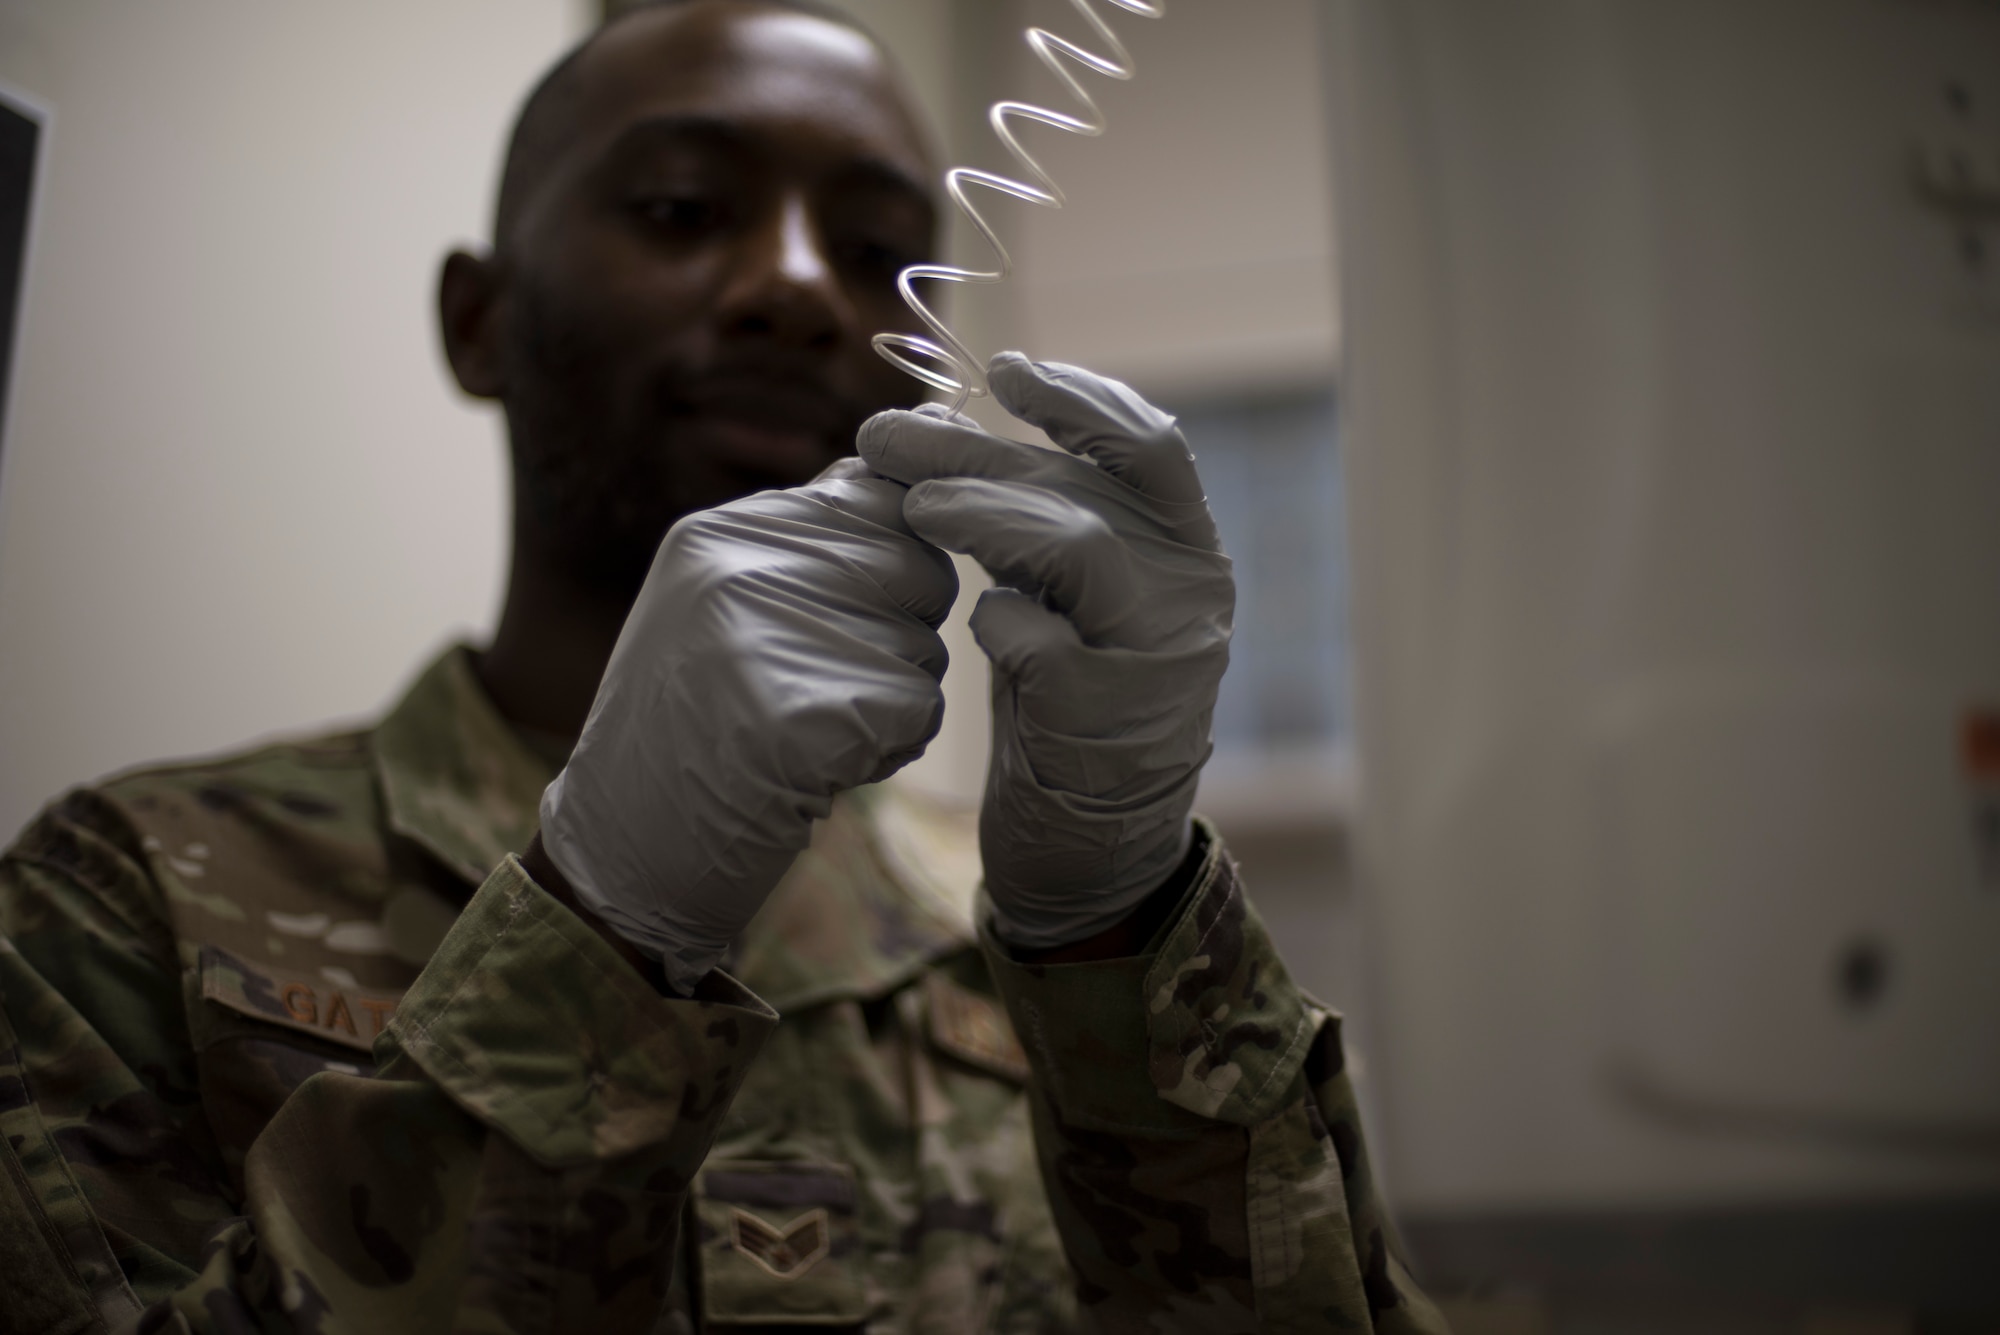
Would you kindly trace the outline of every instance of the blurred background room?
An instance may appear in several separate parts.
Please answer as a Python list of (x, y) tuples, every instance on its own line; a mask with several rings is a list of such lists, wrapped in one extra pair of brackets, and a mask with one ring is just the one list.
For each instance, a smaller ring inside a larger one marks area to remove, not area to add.
[[(1120, 376), (1182, 417), (1239, 576), (1238, 632), (1199, 807), (1220, 823), (1296, 976), (1347, 1015), (1375, 1156), (1420, 1271), (1465, 1335), (2000, 1333), (2000, 5), (1988, 0), (1173, 0), (1158, 23), (1116, 14), (1139, 78), (1102, 88), (1105, 138), (1045, 137), (1065, 209), (994, 206), (1019, 268), (1011, 284), (952, 294), (954, 325), (981, 352), (1013, 347)], [(279, 5), (233, 0), (0, 0), (0, 298), (12, 294), (0, 458), (0, 827), (10, 837), (53, 794), (110, 770), (380, 709), (437, 646), (489, 632), (501, 587), (505, 480), (498, 418), (450, 389), (431, 314), (439, 257), (484, 235), (508, 118), (539, 70), (602, 15), (602, 0), (375, 0)], [(984, 117), (996, 97), (1062, 98), (1019, 37), (1029, 22), (1085, 36), (1069, 0), (840, 0), (898, 55), (952, 162), (1008, 170)], [(902, 781), (945, 802), (976, 802), (985, 761), (985, 678), (958, 611), (946, 732)]]

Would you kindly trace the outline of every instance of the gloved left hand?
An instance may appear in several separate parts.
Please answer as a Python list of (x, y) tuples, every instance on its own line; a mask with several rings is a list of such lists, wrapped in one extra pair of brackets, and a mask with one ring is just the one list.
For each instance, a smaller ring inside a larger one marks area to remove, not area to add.
[(1210, 718), (1228, 655), (1235, 587), (1189, 451), (1173, 419), (1121, 384), (1073, 367), (1002, 353), (990, 366), (989, 383), (1002, 406), (1048, 433), (1058, 451), (993, 436), (935, 406), (878, 414), (861, 428), (858, 451), (874, 472), (910, 486), (903, 512), (916, 536), (939, 547), (973, 556), (1000, 585), (981, 596), (971, 628), (993, 665), (993, 751), (981, 821), (981, 849), (997, 935), (1014, 947), (1041, 948), (1077, 943), (1120, 921), (1177, 869), (1190, 843), (1190, 813), (1200, 768), (1210, 752)]
[(958, 593), (950, 559), (912, 536), (902, 513), (903, 489), (845, 458), (805, 486), (759, 493), (685, 517), (668, 532), (619, 638), (580, 740), (567, 765), (545, 791), (541, 805), (542, 849), (586, 909), (635, 950), (659, 961), (671, 986), (688, 995), (755, 914), (842, 790), (883, 779), (921, 752), (942, 721), (945, 645), (935, 632)]

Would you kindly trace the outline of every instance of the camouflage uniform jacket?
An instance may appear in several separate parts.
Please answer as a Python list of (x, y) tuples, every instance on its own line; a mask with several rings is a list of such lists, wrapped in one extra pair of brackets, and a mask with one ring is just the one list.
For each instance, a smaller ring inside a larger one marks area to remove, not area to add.
[(458, 649), (435, 664), (379, 726), (136, 774), (67, 795), (27, 828), (0, 867), (0, 1330), (667, 1331), (802, 1325), (920, 1331), (1438, 1331), (1444, 1327), (1403, 1270), (1368, 1174), (1335, 1018), (1290, 983), (1211, 831), (1200, 876), (1148, 955), (1105, 963), (1027, 968), (970, 927), (971, 833), (881, 790), (843, 798), (732, 956), (692, 1000), (663, 998), (520, 867), (550, 764), (497, 716)]

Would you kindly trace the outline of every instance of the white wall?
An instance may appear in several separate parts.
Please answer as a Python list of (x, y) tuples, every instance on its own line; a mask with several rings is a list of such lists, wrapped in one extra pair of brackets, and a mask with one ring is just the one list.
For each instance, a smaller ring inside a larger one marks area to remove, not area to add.
[(55, 121), (16, 371), (13, 433), (0, 449), (0, 828), (10, 833), (61, 787), (137, 761), (231, 746), (253, 735), (376, 709), (443, 639), (487, 626), (497, 606), (505, 497), (496, 417), (460, 401), (437, 352), (430, 304), (437, 260), (454, 243), (482, 238), (505, 129), (518, 96), (585, 22), (585, 0), (348, 0), (338, 5), (270, 5), (237, 0), (5, 0), (0, 3), (0, 78), (54, 106)]
[[(1337, 355), (1335, 238), (1317, 26), (1318, 0), (1177, 0), (1155, 21), (1100, 5), (1132, 55), (1135, 77), (1128, 83), (1082, 73), (1108, 121), (1101, 139), (1022, 126), (1022, 140), (1056, 179), (1068, 199), (1061, 211), (1017, 205), (1003, 209), (1018, 220), (1016, 320), (1036, 355), (1079, 362), (1184, 403), (1192, 396), (1327, 383)], [(1011, 42), (1012, 96), (1074, 114), (1081, 108), (1015, 35)], [(1027, 19), (1093, 50), (1099, 44), (1065, 0), (1027, 0), (1019, 7)], [(1013, 175), (1012, 160), (996, 155), (995, 165)]]
[[(1915, 145), (1951, 129), (1944, 89), (1959, 80), (1989, 109), (2000, 96), (2000, 13), (1990, 6), (1817, 0), (1517, 1), (1340, 0), (1332, 45), (1338, 100), (1362, 787), (1359, 872), (1376, 911), (1388, 1163), (1408, 1208), (1428, 1213), (1876, 1198), (1993, 1190), (2000, 900), (1975, 872), (1977, 780), (1961, 759), (1960, 720), (2000, 700), (2000, 283), (1911, 185)], [(1843, 1002), (1838, 961), (1856, 939), (1886, 951), (1887, 985), (1867, 1007)]]

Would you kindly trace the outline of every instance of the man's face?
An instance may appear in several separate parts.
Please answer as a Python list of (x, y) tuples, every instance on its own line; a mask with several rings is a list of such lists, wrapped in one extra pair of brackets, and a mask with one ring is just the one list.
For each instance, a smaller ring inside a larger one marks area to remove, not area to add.
[(801, 483), (853, 448), (854, 430), (871, 413), (918, 400), (916, 385), (873, 353), (872, 333), (913, 327), (894, 285), (900, 268), (929, 256), (936, 221), (922, 136), (873, 45), (853, 30), (805, 15), (736, 4), (705, 4), (633, 18), (609, 31), (583, 55), (565, 142), (497, 245), (503, 285), (497, 333), (521, 505), (577, 574), (634, 593), (660, 537), (677, 516), (764, 488)]

